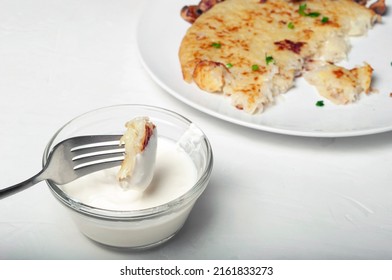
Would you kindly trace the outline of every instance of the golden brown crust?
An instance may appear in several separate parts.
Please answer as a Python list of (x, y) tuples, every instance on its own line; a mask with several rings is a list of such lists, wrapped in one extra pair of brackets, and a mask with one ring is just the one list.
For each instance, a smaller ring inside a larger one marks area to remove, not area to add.
[(227, 70), (223, 64), (211, 61), (200, 61), (196, 66), (192, 76), (195, 83), (202, 89), (209, 92), (221, 92), (223, 88), (225, 82), (224, 75)]

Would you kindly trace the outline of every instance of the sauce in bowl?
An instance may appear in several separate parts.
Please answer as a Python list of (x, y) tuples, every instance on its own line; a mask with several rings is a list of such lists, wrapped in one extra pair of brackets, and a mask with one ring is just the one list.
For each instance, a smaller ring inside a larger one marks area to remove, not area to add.
[(122, 188), (116, 178), (116, 175), (119, 167), (103, 170), (87, 175), (65, 185), (61, 186), (62, 190), (76, 201), (95, 207), (110, 210), (117, 210), (124, 211), (144, 209), (158, 206), (166, 203), (182, 195), (192, 188), (197, 179), (197, 170), (191, 158), (179, 147), (172, 141), (165, 138), (159, 137), (158, 142), (156, 164), (153, 179), (149, 187), (144, 191)]

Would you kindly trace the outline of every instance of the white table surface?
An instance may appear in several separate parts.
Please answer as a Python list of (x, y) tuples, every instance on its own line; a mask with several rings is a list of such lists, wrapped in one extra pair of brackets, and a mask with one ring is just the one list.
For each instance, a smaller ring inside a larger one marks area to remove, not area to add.
[(198, 124), (210, 138), (215, 158), (214, 170), (208, 188), (198, 201), (182, 230), (169, 242), (152, 250), (137, 252), (110, 249), (93, 243), (79, 232), (65, 210), (51, 194), (44, 181), (25, 191), (0, 201), (0, 259), (392, 259), (392, 133), (343, 138), (311, 138), (280, 135), (246, 128), (213, 118), (182, 103), (158, 87), (144, 70), (139, 60), (136, 44), (135, 29), (144, 1), (126, 0), (107, 1), (101, 0), (36, 0), (0, 0), (0, 171), (0, 186), (4, 187), (24, 180), (40, 170), (43, 150), (54, 132), (67, 121), (84, 112), (109, 105), (139, 103), (161, 106), (178, 112)]

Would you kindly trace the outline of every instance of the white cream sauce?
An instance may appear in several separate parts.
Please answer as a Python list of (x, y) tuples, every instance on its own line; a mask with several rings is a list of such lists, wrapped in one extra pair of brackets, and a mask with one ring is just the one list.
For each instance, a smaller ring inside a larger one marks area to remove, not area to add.
[(172, 141), (165, 138), (158, 137), (156, 162), (153, 180), (147, 189), (142, 192), (137, 190), (127, 189), (122, 188), (116, 177), (119, 167), (99, 171), (85, 176), (65, 185), (61, 186), (64, 192), (77, 201), (95, 207), (113, 210), (136, 210), (159, 206), (177, 198), (187, 192), (195, 183), (197, 179), (197, 171), (195, 166), (190, 157)]

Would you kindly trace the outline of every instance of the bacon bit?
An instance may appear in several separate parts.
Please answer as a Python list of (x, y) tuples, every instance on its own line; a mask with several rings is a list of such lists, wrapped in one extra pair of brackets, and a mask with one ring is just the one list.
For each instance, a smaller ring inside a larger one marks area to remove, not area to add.
[(290, 40), (286, 39), (285, 40), (276, 42), (273, 43), (277, 46), (278, 46), (278, 50), (289, 50), (297, 54), (298, 54), (301, 52), (301, 48), (306, 44), (303, 42), (294, 42)]
[(365, 6), (367, 4), (368, 0), (355, 0), (353, 1), (361, 5)]
[(144, 151), (147, 146), (149, 142), (151, 137), (153, 134), (155, 127), (155, 125), (151, 123), (147, 123), (145, 126), (145, 136), (143, 140), (142, 151)]
[[(369, 9), (373, 10), (376, 14), (380, 15), (384, 15), (386, 11), (386, 5), (385, 0), (377, 0), (377, 1), (370, 5), (369, 8)], [(355, 2), (363, 6), (365, 6), (368, 4), (368, 0), (352, 0)]]
[(190, 23), (194, 23), (194, 22), (199, 15), (202, 14), (202, 11), (197, 8), (199, 7), (195, 6), (184, 6), (181, 10), (181, 12), (180, 13), (182, 18), (186, 21)]
[(385, 0), (379, 0), (374, 3), (370, 5), (369, 9), (373, 10), (376, 14), (380, 15), (384, 15), (386, 12), (386, 5)]
[(199, 16), (207, 11), (217, 4), (224, 1), (225, 0), (201, 0), (198, 5), (196, 5), (184, 6), (181, 10), (181, 17), (186, 21), (192, 24), (194, 23), (194, 22)]

